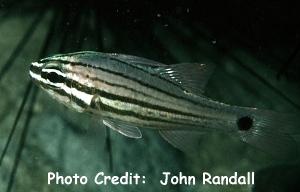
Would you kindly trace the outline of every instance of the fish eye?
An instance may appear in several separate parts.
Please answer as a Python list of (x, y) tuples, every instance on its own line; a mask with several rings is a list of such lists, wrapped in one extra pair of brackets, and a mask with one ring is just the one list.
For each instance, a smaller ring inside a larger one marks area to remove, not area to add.
[(50, 82), (55, 83), (63, 83), (64, 81), (64, 77), (55, 72), (51, 72), (47, 74), (47, 78)]
[(46, 66), (41, 72), (41, 77), (46, 80), (48, 81), (47, 85), (53, 88), (60, 88), (61, 85), (60, 84), (65, 82), (65, 76), (61, 70), (60, 68), (53, 66)]
[(238, 129), (242, 131), (246, 131), (250, 129), (253, 125), (253, 119), (251, 117), (247, 116), (242, 116), (244, 117), (240, 117), (237, 121)]

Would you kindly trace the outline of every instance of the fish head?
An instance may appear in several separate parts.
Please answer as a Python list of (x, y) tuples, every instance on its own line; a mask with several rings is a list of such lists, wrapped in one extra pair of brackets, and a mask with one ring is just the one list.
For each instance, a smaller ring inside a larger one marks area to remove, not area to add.
[(83, 72), (88, 73), (91, 71), (85, 66), (80, 65), (78, 66), (74, 65), (74, 63), (78, 62), (78, 58), (82, 55), (75, 53), (77, 54), (60, 54), (45, 58), (40, 60), (36, 62), (31, 63), (30, 70), (30, 75), (32, 79), (35, 83), (49, 94), (56, 100), (68, 107), (79, 112), (83, 112), (90, 107), (93, 96), (92, 92), (86, 90), (91, 88), (89, 77), (88, 79), (88, 74), (83, 75)]
[(34, 83), (39, 87), (46, 91), (51, 96), (56, 100), (68, 106), (71, 104), (70, 92), (68, 87), (67, 86), (67, 77), (64, 64), (54, 60), (42, 59), (37, 62), (35, 62), (31, 63), (30, 67), (29, 74)]

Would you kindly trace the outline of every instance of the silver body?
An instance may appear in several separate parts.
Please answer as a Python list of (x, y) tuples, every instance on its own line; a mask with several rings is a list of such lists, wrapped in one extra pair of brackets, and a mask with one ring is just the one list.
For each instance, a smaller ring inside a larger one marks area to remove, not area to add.
[(169, 66), (147, 59), (128, 55), (91, 52), (78, 52), (49, 57), (31, 64), (30, 73), (32, 79), (58, 101), (77, 111), (90, 113), (100, 118), (105, 125), (129, 137), (141, 138), (140, 128), (146, 128), (159, 129), (162, 136), (177, 148), (184, 149), (193, 144), (195, 133), (207, 133), (211, 131), (222, 131), (239, 136), (241, 140), (264, 150), (280, 156), (288, 150), (282, 148), (283, 144), (289, 149), (293, 149), (294, 143), (290, 137), (290, 133), (299, 132), (294, 123), (285, 124), (291, 121), (291, 117), (269, 111), (242, 107), (232, 106), (212, 100), (202, 95), (204, 88), (212, 70), (209, 65), (199, 64), (178, 64)]
[[(91, 55), (89, 54), (84, 54), (77, 56), (58, 57), (44, 60), (45, 61), (54, 63), (59, 62), (65, 63), (62, 69), (66, 79), (71, 82), (60, 86), (65, 93), (64, 97), (55, 90), (45, 89), (55, 98), (69, 107), (81, 112), (89, 112), (103, 118), (112, 118), (142, 126), (149, 128), (162, 129), (225, 129), (231, 127), (230, 125), (235, 124), (237, 116), (230, 112), (229, 106), (192, 93), (180, 86), (163, 77), (154, 69), (160, 65), (138, 65), (134, 63), (123, 62), (121, 59), (112, 59), (100, 53)], [(93, 99), (103, 106), (97, 107), (93, 106)]]

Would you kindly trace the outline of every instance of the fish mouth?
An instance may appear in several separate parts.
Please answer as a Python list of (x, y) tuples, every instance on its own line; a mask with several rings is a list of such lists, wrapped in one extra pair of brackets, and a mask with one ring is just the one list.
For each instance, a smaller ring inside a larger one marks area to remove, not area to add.
[(32, 62), (34, 63), (31, 63), (29, 71), (29, 74), (33, 82), (37, 83), (41, 81), (41, 73), (43, 65), (43, 63), (36, 62)]

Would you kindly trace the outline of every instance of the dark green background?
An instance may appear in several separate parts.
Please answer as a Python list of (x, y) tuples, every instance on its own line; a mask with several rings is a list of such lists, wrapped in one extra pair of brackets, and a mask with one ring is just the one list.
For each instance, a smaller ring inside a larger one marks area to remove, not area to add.
[[(299, 113), (300, 105), (299, 83), (300, 79), (300, 33), (299, 6), (282, 1), (269, 2), (253, 1), (232, 1), (228, 2), (210, 1), (166, 1), (159, 3), (148, 1), (109, 1), (98, 3), (94, 1), (12, 1), (0, 1), (0, 150), (2, 151), (15, 121), (16, 129), (0, 170), (0, 191), (146, 191), (275, 191), (294, 191), (300, 180), (299, 162), (294, 160), (281, 162), (264, 153), (250, 147), (229, 135), (211, 134), (201, 140), (199, 147), (199, 154), (184, 154), (172, 147), (154, 131), (143, 130), (143, 139), (137, 140), (128, 139), (114, 132), (110, 132), (111, 144), (111, 152), (107, 150), (106, 142), (107, 136), (105, 129), (95, 117), (76, 113), (67, 109), (30, 84), (28, 72), (30, 63), (40, 58), (54, 54), (86, 50), (123, 53), (140, 56), (169, 64), (183, 62), (191, 62), (212, 63), (217, 66), (214, 74), (209, 82), (205, 95), (219, 101), (235, 105), (256, 107), (286, 113)], [(75, 186), (47, 185), (47, 171), (58, 171), (64, 175), (71, 175), (75, 173), (92, 177), (99, 171), (104, 171), (108, 174), (121, 175), (126, 171), (137, 172), (147, 177), (147, 184), (137, 186), (97, 186), (91, 183), (85, 186)], [(201, 186), (200, 177), (204, 170), (219, 175), (231, 175), (235, 171), (242, 173), (249, 171), (256, 171), (256, 186)], [(183, 172), (188, 175), (194, 175), (199, 178), (197, 186), (159, 186), (162, 171)], [(24, 99), (27, 101), (19, 119), (15, 120)]]

